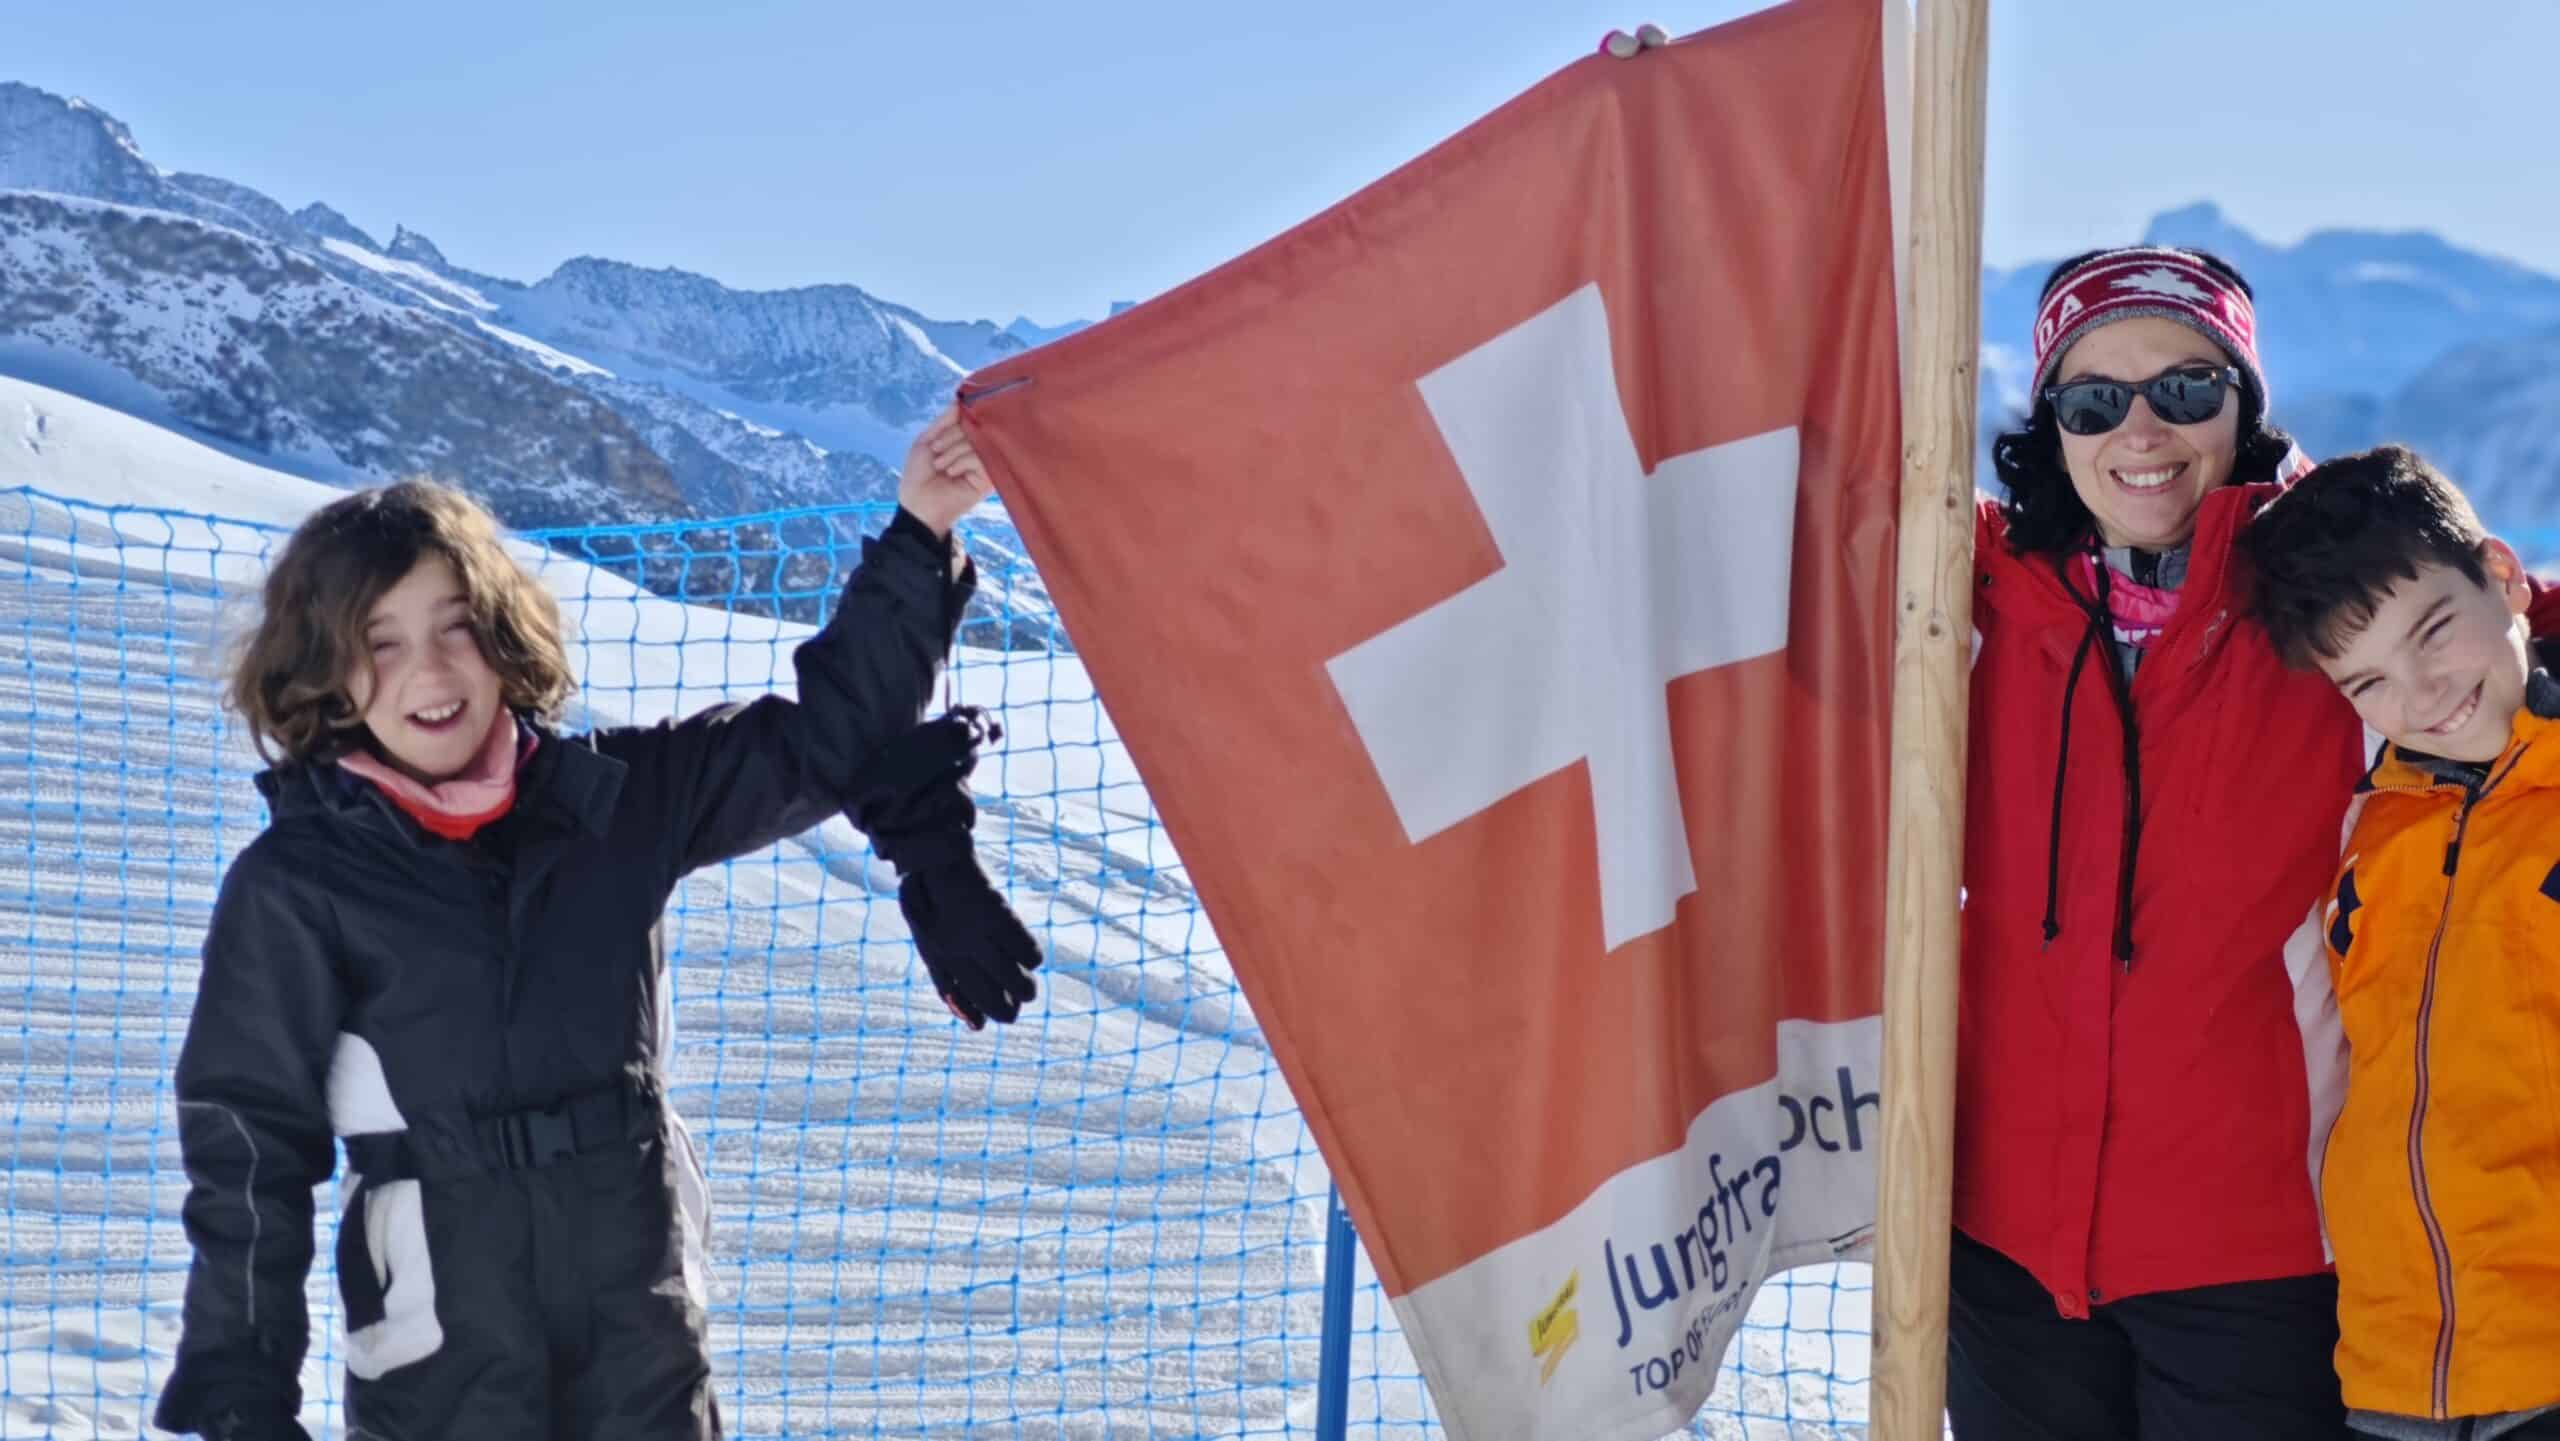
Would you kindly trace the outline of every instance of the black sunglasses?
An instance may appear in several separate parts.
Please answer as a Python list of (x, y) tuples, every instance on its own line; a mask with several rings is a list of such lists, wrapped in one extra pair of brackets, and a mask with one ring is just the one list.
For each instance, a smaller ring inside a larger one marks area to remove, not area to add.
[(2046, 388), (2041, 397), (2053, 406), (2058, 424), (2064, 431), (2081, 436), (2103, 435), (2124, 423), (2136, 393), (2144, 397), (2159, 420), (2172, 425), (2192, 425), (2216, 418), (2223, 410), (2228, 392), (2240, 379), (2236, 366), (2181, 365), (2140, 383), (2105, 379), (2082, 380)]

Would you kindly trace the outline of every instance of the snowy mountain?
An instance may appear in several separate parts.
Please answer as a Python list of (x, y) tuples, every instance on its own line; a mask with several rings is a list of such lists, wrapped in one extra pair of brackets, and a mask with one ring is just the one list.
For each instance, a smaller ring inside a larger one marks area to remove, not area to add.
[(2463, 484), (2492, 527), (2509, 531), (2532, 558), (2560, 557), (2560, 325), (2531, 335), (2464, 347), (2445, 354), (2379, 407), (2373, 425), (2356, 443), (2398, 440), (2414, 446)]
[(956, 381), (971, 370), (1024, 347), (988, 323), (939, 323), (844, 284), (771, 292), (738, 292), (704, 276), (592, 258), (571, 259), (534, 286), (516, 286), (462, 275), (430, 258), (433, 248), (410, 234), (409, 258), (441, 276), (469, 282), (496, 305), (495, 322), (632, 378), (645, 380), (775, 428), (795, 431), (826, 447), (865, 452), (892, 464), (903, 454), (905, 440), (947, 402)]
[(178, 214), (289, 244), (317, 239), (333, 226), (362, 235), (326, 206), (312, 206), (299, 218), (254, 189), (214, 177), (163, 172), (146, 160), (127, 127), (111, 115), (79, 99), (65, 99), (21, 83), (0, 81), (0, 190), (18, 189), (81, 197)]
[(582, 388), (612, 405), (671, 466), (684, 493), (702, 515), (738, 515), (773, 509), (852, 503), (891, 504), (896, 496), (895, 475), (864, 454), (826, 450), (803, 436), (762, 425), (658, 386), (624, 380), (609, 373), (584, 378)]
[(10, 371), (26, 377), (64, 376), (70, 388), (169, 420), (323, 480), (426, 472), (466, 485), (516, 525), (666, 519), (692, 513), (668, 466), (612, 408), (504, 347), (478, 341), (440, 319), (353, 288), (298, 251), (162, 210), (12, 190), (0, 197), (0, 340)]
[[(402, 227), (384, 244), (323, 202), (292, 211), (254, 189), (215, 177), (164, 173), (146, 159), (125, 126), (95, 106), (0, 82), (0, 374), (18, 374), (217, 441), (268, 464), (342, 485), (424, 472), (464, 486), (519, 528), (677, 520), (892, 500), (904, 446), (968, 371), (1024, 346), (989, 322), (942, 322), (843, 285), (769, 293), (737, 292), (704, 277), (581, 258), (532, 286), (456, 267), (428, 237)], [(775, 577), (770, 559), (733, 568), (670, 560), (649, 582), (748, 609), (807, 616), (831, 587), (820, 573)], [(972, 634), (986, 634), (1006, 599), (1017, 615), (1050, 613), (998, 512), (966, 533), (998, 593), (977, 608)], [(1047, 624), (995, 627), (1023, 646), (1057, 639)], [(849, 534), (834, 536), (838, 578), (854, 552)], [(774, 549), (767, 534), (730, 546), (741, 553)]]
[(2560, 280), (2506, 260), (2463, 250), (2425, 232), (2317, 231), (2290, 247), (2267, 247), (2249, 238), (2208, 204), (2159, 216), (2147, 238), (2179, 244), (2229, 245), (2242, 252), (2229, 257), (2252, 279), (2264, 316), (2265, 358), (2280, 394), (2389, 394), (2417, 377), (2434, 359), (2459, 346), (2516, 338), (2560, 323)]
[(1005, 327), (1005, 333), (1020, 341), (1027, 347), (1035, 347), (1084, 328), (1088, 323), (1078, 320), (1071, 320), (1056, 326), (1043, 326), (1024, 316), (1018, 316)]
[[(2395, 440), (2418, 446), (2470, 489), (2493, 525), (2527, 529), (2560, 522), (2560, 290), (2560, 279), (2499, 258), (2466, 251), (2430, 233), (2341, 230), (2316, 231), (2292, 246), (2272, 246), (2247, 232), (2210, 204), (2199, 204), (2156, 217), (2143, 240), (2211, 249), (2240, 268), (2256, 292), (2275, 417), (2317, 458)], [(1982, 295), (1984, 435), (2010, 423), (2025, 407), (2030, 361), (2025, 346), (2039, 289), (2053, 261), (1986, 273)]]
[[(146, 161), (122, 122), (78, 99), (65, 100), (16, 82), (0, 82), (0, 182), (11, 188), (35, 189), (192, 214), (207, 205)], [(224, 213), (222, 223), (253, 224), (244, 214)]]
[(461, 269), (426, 236), (402, 227), (382, 244), (321, 202), (294, 211), (248, 187), (214, 177), (162, 173), (146, 159), (126, 127), (96, 107), (15, 83), (0, 83), (0, 189), (35, 190), (175, 213), (239, 231), (303, 255), (339, 280), (386, 300), (499, 327), (549, 348), (522, 347), (578, 385), (601, 370), (689, 397), (699, 404), (895, 466), (909, 437), (946, 401), (956, 377), (1024, 346), (988, 321), (940, 322), (843, 284), (765, 293), (734, 291), (707, 277), (581, 257), (533, 285)]
[[(1088, 328), (1092, 322), (1074, 318), (1055, 326), (1043, 326), (1025, 316), (1018, 316), (1004, 328), (1004, 333), (1020, 341), (1026, 347), (1035, 347)], [(1116, 316), (1134, 307), (1135, 301), (1114, 301), (1109, 308), (1108, 316)]]
[[(2458, 346), (2515, 338), (2560, 324), (2560, 279), (2502, 259), (2465, 251), (2429, 233), (2340, 230), (2315, 231), (2293, 246), (2274, 247), (2250, 235), (2211, 204), (2198, 204), (2156, 217), (2142, 241), (2210, 249), (2241, 269), (2258, 297), (2264, 358), (2280, 409), (2317, 394), (2388, 395), (2412, 380), (2437, 357)], [(1985, 275), (1982, 302), (1983, 338), (1992, 343), (2024, 345), (2039, 290), (2053, 262), (2041, 261)]]

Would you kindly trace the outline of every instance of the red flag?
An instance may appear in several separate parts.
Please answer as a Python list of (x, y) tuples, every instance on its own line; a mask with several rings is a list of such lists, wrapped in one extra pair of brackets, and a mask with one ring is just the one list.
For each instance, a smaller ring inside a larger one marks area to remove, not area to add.
[(1693, 1414), (1762, 1275), (1854, 1251), (1874, 1223), (1889, 668), (1899, 428), (1882, 29), (1878, 0), (1802, 0), (1630, 59), (1586, 58), (1350, 200), (1194, 283), (970, 379), (963, 415), (1143, 777), (1352, 1211), (1453, 1436), (1655, 1436)]

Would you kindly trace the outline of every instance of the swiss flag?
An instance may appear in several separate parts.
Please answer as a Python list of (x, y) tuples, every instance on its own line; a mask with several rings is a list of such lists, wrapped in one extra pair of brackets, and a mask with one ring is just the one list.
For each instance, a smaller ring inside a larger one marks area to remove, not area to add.
[(1362, 193), (1197, 282), (969, 379), (963, 415), (1159, 810), (1349, 1205), (1453, 1435), (1654, 1437), (1694, 1413), (1759, 1279), (1774, 1268), (1854, 1254), (1874, 1222), (1889, 674), (1899, 428), (1883, 23), (1878, 0), (1800, 0), (1628, 60), (1585, 58)]

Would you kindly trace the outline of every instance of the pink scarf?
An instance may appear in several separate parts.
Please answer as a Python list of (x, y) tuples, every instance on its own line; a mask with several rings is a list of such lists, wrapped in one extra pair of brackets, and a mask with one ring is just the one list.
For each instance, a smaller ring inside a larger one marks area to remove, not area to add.
[(538, 742), (533, 730), (518, 727), (512, 716), (503, 714), (492, 723), (480, 751), (461, 773), (431, 787), (408, 777), (369, 752), (358, 749), (338, 758), (340, 768), (368, 780), (429, 832), (455, 842), (469, 839), (479, 829), (507, 813), (514, 799), (517, 773)]
[[(2144, 655), (2165, 629), (2178, 608), (2179, 592), (2144, 585), (2111, 568), (2105, 591), (2110, 618), (2117, 641), (2136, 656)], [(2091, 595), (2098, 593), (2096, 568), (2101, 562), (2093, 555), (2084, 551), (2075, 558), (2079, 579)]]

